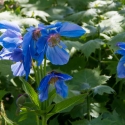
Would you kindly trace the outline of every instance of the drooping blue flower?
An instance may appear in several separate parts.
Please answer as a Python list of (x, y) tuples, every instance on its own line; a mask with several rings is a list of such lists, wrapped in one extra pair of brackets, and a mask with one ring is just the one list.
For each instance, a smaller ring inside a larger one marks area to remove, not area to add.
[(117, 74), (119, 78), (125, 78), (125, 43), (124, 42), (120, 42), (116, 45), (120, 47), (120, 50), (117, 50), (115, 53), (121, 54), (123, 56), (119, 61), (117, 67)]
[(68, 94), (68, 88), (66, 84), (65, 85), (65, 81), (70, 80), (73, 78), (69, 75), (61, 73), (58, 73), (54, 71), (53, 71), (47, 75), (42, 79), (38, 88), (39, 94), (39, 98), (42, 103), (45, 99), (46, 101), (48, 97), (48, 89), (50, 84), (54, 84), (57, 94), (58, 94), (64, 98), (66, 98)]
[(66, 50), (67, 47), (66, 46), (61, 40), (61, 36), (68, 37), (79, 37), (83, 35), (84, 33), (85, 35), (85, 30), (76, 24), (67, 22), (61, 23), (62, 22), (58, 22), (58, 23), (47, 26), (46, 27), (46, 28), (41, 30), (41, 32), (42, 36), (39, 39), (36, 46), (37, 46), (37, 52), (39, 56), (39, 58), (35, 59), (38, 61), (38, 65), (40, 65), (43, 59), (45, 53), (47, 58), (51, 63), (57, 65), (63, 65), (67, 63), (69, 59), (69, 54)]

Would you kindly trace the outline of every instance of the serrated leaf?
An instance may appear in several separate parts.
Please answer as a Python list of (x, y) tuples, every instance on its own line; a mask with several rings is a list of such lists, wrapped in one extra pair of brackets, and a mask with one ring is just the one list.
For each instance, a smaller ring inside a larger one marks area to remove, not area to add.
[(38, 95), (29, 83), (24, 80), (24, 79), (20, 77), (20, 79), (23, 83), (23, 87), (24, 91), (28, 94), (31, 99), (36, 106), (39, 107), (39, 104)]
[(94, 39), (96, 40), (91, 40), (87, 42), (81, 47), (81, 51), (84, 53), (87, 58), (94, 52), (96, 52), (94, 51), (98, 48), (100, 48), (100, 46), (104, 44), (101, 39)]
[(93, 8), (89, 9), (85, 11), (81, 11), (73, 14), (69, 16), (69, 14), (65, 19), (67, 20), (78, 23), (86, 22), (87, 23), (92, 20), (96, 15), (97, 17), (97, 15), (96, 11), (97, 13), (96, 9), (91, 9)]
[[(121, 22), (124, 18), (124, 16), (122, 16), (119, 14), (115, 15), (110, 17), (110, 18), (103, 20), (99, 23), (101, 29), (101, 33), (111, 34), (123, 32), (124, 30), (121, 25), (122, 23)], [(111, 21), (114, 20), (116, 21)]]
[(85, 69), (80, 71), (79, 72), (74, 74), (73, 79), (74, 80), (72, 80), (75, 85), (78, 85), (79, 89), (84, 89), (84, 84), (86, 87), (86, 84), (88, 84), (87, 89), (90, 89), (99, 85), (103, 84), (107, 83), (105, 82), (111, 77), (104, 75), (100, 75), (100, 70), (96, 69), (91, 70), (93, 69)]
[(110, 87), (106, 85), (100, 85), (93, 88), (94, 95), (99, 94), (99, 95), (103, 95), (105, 93), (109, 94), (114, 93), (114, 90)]
[(90, 123), (90, 125), (112, 125), (113, 123), (114, 122), (108, 119), (102, 119), (101, 116), (97, 118), (92, 120)]
[(67, 46), (69, 50), (71, 50), (73, 46), (76, 50), (80, 50), (80, 48), (83, 44), (77, 41), (72, 41), (67, 40), (63, 41)]

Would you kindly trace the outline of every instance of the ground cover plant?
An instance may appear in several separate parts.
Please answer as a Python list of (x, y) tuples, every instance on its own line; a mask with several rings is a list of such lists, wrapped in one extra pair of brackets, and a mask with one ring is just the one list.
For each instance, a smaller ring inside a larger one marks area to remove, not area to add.
[(0, 124), (3, 125), (125, 125), (125, 79), (124, 81), (125, 75), (125, 0), (4, 0), (0, 2)]

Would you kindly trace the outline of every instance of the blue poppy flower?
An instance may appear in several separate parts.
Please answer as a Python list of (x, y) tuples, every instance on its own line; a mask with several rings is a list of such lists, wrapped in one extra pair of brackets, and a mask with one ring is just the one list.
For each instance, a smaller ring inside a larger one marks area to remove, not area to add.
[(59, 22), (57, 23), (52, 25), (46, 26), (46, 28), (41, 30), (41, 34), (42, 34), (40, 38), (39, 37), (37, 44), (36, 42), (37, 49), (36, 47), (37, 51), (37, 55), (39, 55), (39, 56), (36, 60), (38, 61), (38, 65), (40, 65), (43, 59), (44, 55), (45, 53), (47, 58), (51, 63), (57, 65), (63, 65), (67, 63), (69, 59), (69, 54), (66, 50), (67, 47), (66, 46), (61, 40), (61, 36), (68, 37), (79, 37), (83, 35), (84, 33), (85, 35), (85, 30), (76, 24), (67, 22), (63, 23)]
[(120, 42), (116, 45), (121, 48), (119, 49), (121, 50), (117, 50), (115, 53), (121, 54), (123, 56), (119, 61), (117, 67), (117, 74), (119, 78), (125, 78), (125, 43), (124, 42)]
[(53, 71), (47, 75), (42, 79), (38, 88), (39, 94), (39, 98), (42, 103), (45, 99), (46, 101), (48, 97), (48, 89), (50, 84), (54, 84), (55, 86), (55, 87), (57, 94), (58, 94), (64, 98), (66, 98), (68, 94), (68, 88), (66, 84), (65, 85), (65, 81), (70, 80), (73, 78), (69, 75), (55, 72), (56, 71)]

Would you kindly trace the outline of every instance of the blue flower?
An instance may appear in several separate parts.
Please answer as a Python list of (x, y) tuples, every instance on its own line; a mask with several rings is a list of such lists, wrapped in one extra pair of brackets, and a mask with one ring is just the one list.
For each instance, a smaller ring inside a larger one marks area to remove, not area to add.
[(0, 59), (7, 60), (12, 60), (13, 62), (17, 62), (16, 63), (11, 65), (11, 69), (13, 73), (14, 76), (24, 76), (25, 74), (25, 72), (23, 64), (23, 57), (22, 50), (19, 48), (13, 50), (13, 52), (8, 51), (7, 49), (3, 48), (0, 53)]
[[(1, 57), (5, 59), (6, 58), (7, 60), (7, 58), (12, 60), (13, 61), (17, 62), (17, 63), (12, 65), (11, 68), (13, 72), (14, 75), (16, 76), (20, 76), (26, 74), (26, 79), (27, 79), (30, 72), (31, 64), (31, 58), (30, 53), (28, 48), (27, 51), (27, 52), (24, 56), (21, 49), (18, 49), (22, 47), (22, 41), (23, 43), (22, 35), (21, 35), (19, 26), (17, 24), (7, 21), (0, 21), (0, 29), (5, 29), (5, 31), (0, 37), (0, 44), (4, 47), (2, 48), (6, 48), (1, 51)], [(20, 54), (22, 55), (21, 59), (17, 61), (18, 57), (19, 59), (20, 57), (19, 53)], [(24, 70), (25, 68), (25, 72)]]
[(47, 59), (50, 60), (51, 63), (57, 65), (63, 65), (67, 63), (69, 59), (69, 55), (67, 51), (66, 50), (67, 47), (66, 46), (61, 40), (61, 36), (68, 37), (79, 37), (83, 35), (84, 33), (85, 35), (85, 30), (76, 24), (67, 22), (63, 23), (59, 22), (58, 23), (51, 25), (45, 27), (47, 28), (42, 29), (41, 32), (42, 35), (41, 36), (38, 40), (38, 42), (36, 44), (37, 53), (38, 57), (36, 60), (38, 61), (38, 65), (40, 65), (44, 57), (44, 54), (46, 54)]
[(0, 37), (0, 43), (2, 46), (10, 51), (13, 51), (13, 49), (17, 48), (21, 45), (22, 41), (22, 36), (21, 35), (19, 26), (11, 22), (5, 21), (0, 21), (0, 29), (5, 29), (5, 31)]
[(72, 79), (73, 78), (69, 75), (55, 72), (56, 71), (52, 71), (52, 72), (45, 76), (41, 81), (38, 89), (39, 93), (39, 98), (42, 103), (45, 99), (46, 101), (48, 97), (48, 89), (50, 84), (54, 84), (55, 86), (55, 87), (57, 94), (58, 94), (64, 98), (66, 98), (68, 94), (68, 88), (65, 83), (65, 81)]
[(117, 50), (115, 53), (121, 54), (123, 56), (119, 61), (117, 67), (117, 74), (119, 78), (125, 78), (125, 43), (124, 42), (120, 42), (116, 45), (120, 47), (120, 50)]

